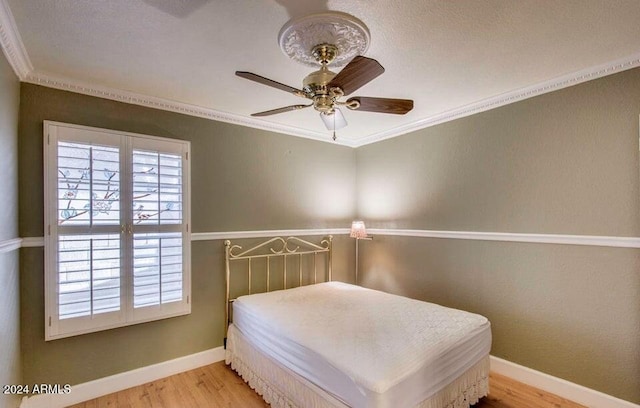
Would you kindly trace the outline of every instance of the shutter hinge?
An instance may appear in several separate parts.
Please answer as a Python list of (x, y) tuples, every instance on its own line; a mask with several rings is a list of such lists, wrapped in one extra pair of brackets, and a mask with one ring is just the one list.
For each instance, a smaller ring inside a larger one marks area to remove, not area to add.
[(51, 226), (49, 223), (48, 228), (48, 235), (51, 235)]
[(189, 225), (187, 222), (186, 227), (186, 231), (189, 232)]
[(47, 144), (50, 144), (50, 133), (47, 133)]
[(52, 318), (50, 315), (49, 317), (49, 327), (51, 327), (52, 322)]
[(186, 160), (189, 160), (189, 152), (186, 152)]

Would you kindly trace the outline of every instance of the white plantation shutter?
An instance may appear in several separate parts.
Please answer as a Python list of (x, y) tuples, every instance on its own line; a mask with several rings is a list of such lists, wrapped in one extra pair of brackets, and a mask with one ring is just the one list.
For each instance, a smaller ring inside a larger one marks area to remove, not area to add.
[(134, 149), (133, 154), (133, 201), (134, 221), (136, 225), (159, 225), (182, 224), (182, 158), (180, 154), (168, 154), (155, 151), (147, 151)]
[(174, 143), (145, 139), (136, 139), (131, 141), (132, 151), (133, 271), (133, 318), (145, 318), (160, 313), (169, 313), (180, 308), (184, 297), (183, 275), (181, 266), (184, 262), (184, 247), (185, 242), (182, 232), (186, 230), (183, 214), (183, 187), (185, 183), (184, 166), (185, 156), (182, 146)]
[(178, 233), (143, 233), (134, 235), (134, 277), (133, 294), (134, 308), (164, 304), (182, 300), (182, 236)]
[[(57, 220), (59, 237), (58, 242), (58, 294), (57, 303), (60, 320), (112, 312), (121, 312), (121, 266), (120, 237), (116, 234), (109, 234), (113, 229), (106, 226), (120, 226), (119, 192), (120, 188), (120, 146), (104, 146), (100, 137), (87, 137), (84, 143), (62, 141), (58, 142), (57, 165), (57, 199), (58, 203)], [(111, 320), (121, 320), (121, 316), (111, 316)], [(71, 322), (70, 328), (76, 326)], [(120, 139), (114, 141), (119, 144)]]
[(46, 270), (45, 275), (47, 320), (46, 340), (189, 313), (190, 277), (188, 167), (188, 142), (184, 142), (45, 121), (45, 171), (46, 193), (45, 221), (47, 232), (45, 239)]
[(58, 249), (58, 271), (59, 277), (58, 286), (59, 290), (58, 301), (59, 319), (65, 319), (111, 312), (116, 312), (120, 310), (121, 283), (120, 274), (121, 269), (120, 238), (118, 234), (94, 234), (90, 235), (60, 235)]
[(61, 141), (58, 144), (58, 152), (57, 156), (58, 164), (57, 172), (58, 184), (58, 225), (84, 225), (88, 226), (103, 225), (120, 225), (119, 195), (120, 189), (120, 146), (101, 146), (89, 141), (85, 143), (73, 143)]

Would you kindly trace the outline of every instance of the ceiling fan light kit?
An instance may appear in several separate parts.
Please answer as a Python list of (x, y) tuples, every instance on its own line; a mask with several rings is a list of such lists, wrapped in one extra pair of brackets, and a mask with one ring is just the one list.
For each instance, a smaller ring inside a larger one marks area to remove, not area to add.
[[(370, 36), (368, 29), (364, 23), (351, 15), (339, 12), (326, 12), (292, 19), (283, 26), (278, 36), (278, 41), (283, 52), (290, 58), (302, 64), (321, 68), (306, 76), (303, 80), (301, 90), (249, 72), (236, 71), (236, 75), (313, 101), (307, 105), (293, 105), (252, 114), (252, 116), (268, 116), (313, 106), (320, 114), (321, 118), (328, 130), (333, 130), (335, 139), (335, 130), (348, 125), (338, 106), (344, 106), (351, 110), (398, 114), (405, 114), (413, 108), (413, 101), (404, 99), (377, 98), (356, 96), (343, 101), (339, 99), (351, 94), (383, 73), (384, 69), (376, 60), (362, 56), (369, 46)], [(339, 73), (332, 72), (329, 67), (339, 67), (347, 64)]]

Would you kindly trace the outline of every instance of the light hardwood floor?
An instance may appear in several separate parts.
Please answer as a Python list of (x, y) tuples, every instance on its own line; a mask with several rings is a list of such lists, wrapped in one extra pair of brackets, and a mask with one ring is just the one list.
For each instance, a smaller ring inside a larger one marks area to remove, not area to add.
[[(149, 407), (170, 408), (178, 407), (183, 408), (191, 407), (214, 408), (264, 408), (269, 407), (237, 374), (221, 362), (172, 376), (75, 405), (71, 408), (145, 408)], [(583, 406), (496, 374), (490, 374), (490, 394), (473, 408), (586, 408)]]

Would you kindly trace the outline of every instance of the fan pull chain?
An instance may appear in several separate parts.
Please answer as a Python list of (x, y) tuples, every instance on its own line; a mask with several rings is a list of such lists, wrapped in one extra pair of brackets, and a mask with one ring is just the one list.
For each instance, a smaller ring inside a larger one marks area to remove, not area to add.
[(333, 141), (336, 141), (337, 137), (336, 136), (335, 129), (336, 113), (334, 109), (333, 116), (333, 138), (332, 136)]

